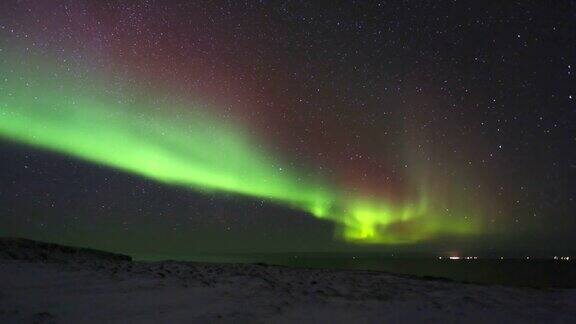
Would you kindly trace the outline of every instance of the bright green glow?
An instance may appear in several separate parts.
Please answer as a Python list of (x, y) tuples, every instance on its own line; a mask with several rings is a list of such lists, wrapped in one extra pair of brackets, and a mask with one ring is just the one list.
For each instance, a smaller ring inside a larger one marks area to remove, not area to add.
[(8, 60), (0, 66), (4, 80), (0, 80), (0, 136), (33, 146), (58, 152), (170, 184), (185, 186), (195, 190), (231, 192), (270, 200), (306, 211), (318, 218), (333, 221), (338, 225), (337, 236), (351, 242), (393, 244), (418, 242), (441, 234), (468, 234), (477, 232), (477, 223), (457, 221), (438, 212), (431, 205), (429, 195), (423, 194), (417, 202), (404, 203), (399, 206), (391, 203), (346, 196), (343, 190), (329, 187), (325, 182), (312, 179), (304, 173), (288, 169), (257, 141), (237, 125), (207, 115), (205, 107), (174, 101), (157, 95), (132, 91), (111, 91), (114, 87), (97, 78), (90, 78), (64, 73), (33, 62), (20, 63), (16, 60)]
[(145, 100), (129, 95), (106, 97), (109, 91), (95, 83), (66, 81), (59, 78), (53, 80), (47, 75), (29, 75), (19, 70), (12, 73), (4, 74), (7, 80), (2, 87), (0, 131), (6, 137), (32, 145), (72, 155), (86, 160), (131, 172), (167, 183), (183, 185), (202, 190), (218, 190), (254, 196), (296, 204), (311, 205), (325, 202), (328, 197), (322, 190), (311, 185), (303, 187), (295, 174), (288, 171), (266, 153), (240, 129), (206, 116), (200, 106), (183, 107), (164, 99)]
[(354, 242), (389, 244), (411, 243), (429, 239), (441, 233), (452, 234), (473, 234), (477, 229), (477, 225), (465, 219), (450, 219), (429, 207), (427, 200), (423, 198), (418, 203), (408, 203), (401, 206), (393, 207), (385, 204), (358, 200), (352, 203), (351, 207), (341, 219), (344, 225), (341, 229), (341, 234), (346, 240)]

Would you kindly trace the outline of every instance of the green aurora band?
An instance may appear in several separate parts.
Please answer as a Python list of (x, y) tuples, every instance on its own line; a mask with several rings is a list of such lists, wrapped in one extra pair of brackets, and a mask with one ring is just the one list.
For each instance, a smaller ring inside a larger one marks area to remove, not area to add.
[(210, 116), (205, 106), (181, 101), (149, 91), (126, 90), (123, 84), (77, 68), (76, 73), (53, 67), (44, 61), (3, 56), (0, 65), (0, 137), (39, 148), (49, 150), (165, 183), (208, 192), (226, 192), (269, 200), (335, 223), (337, 237), (350, 242), (388, 244), (415, 243), (442, 235), (470, 235), (481, 231), (475, 217), (449, 217), (439, 211), (443, 209), (424, 186), (415, 201), (399, 203), (349, 195), (344, 188), (336, 188), (322, 179), (316, 179), (303, 171), (290, 170), (248, 132), (229, 120)]

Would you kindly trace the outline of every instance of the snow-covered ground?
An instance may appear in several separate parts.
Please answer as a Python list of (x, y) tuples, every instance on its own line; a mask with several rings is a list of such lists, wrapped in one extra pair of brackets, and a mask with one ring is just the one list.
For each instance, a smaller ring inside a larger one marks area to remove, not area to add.
[(133, 262), (120, 256), (88, 250), (69, 250), (56, 246), (36, 245), (30, 241), (14, 244), (0, 241), (0, 323), (132, 323), (255, 322), (458, 322), (484, 323), (494, 321), (501, 323), (519, 322), (576, 323), (576, 290), (540, 290), (464, 284), (438, 280), (424, 280), (376, 272), (339, 270), (300, 269), (261, 265), (192, 263), (188, 262)]

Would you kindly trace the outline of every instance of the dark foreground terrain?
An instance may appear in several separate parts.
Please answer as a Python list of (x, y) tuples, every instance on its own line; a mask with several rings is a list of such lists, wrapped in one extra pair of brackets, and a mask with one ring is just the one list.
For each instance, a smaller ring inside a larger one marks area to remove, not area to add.
[(489, 321), (506, 322), (576, 323), (576, 289), (538, 289), (466, 284), (440, 280), (426, 280), (377, 272), (341, 270), (299, 269), (259, 264), (229, 264), (178, 262), (135, 262), (126, 256), (93, 250), (74, 248), (19, 239), (0, 239), (0, 323), (125, 323), (238, 322), (461, 322), (484, 323)]

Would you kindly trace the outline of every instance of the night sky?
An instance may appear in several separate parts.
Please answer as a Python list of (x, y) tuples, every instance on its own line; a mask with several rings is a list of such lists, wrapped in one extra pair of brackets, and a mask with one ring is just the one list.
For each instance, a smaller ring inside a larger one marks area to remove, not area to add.
[(576, 3), (569, 1), (339, 1), (329, 5), (320, 1), (5, 1), (0, 2), (0, 236), (17, 236), (141, 255), (179, 256), (218, 252), (337, 252), (366, 251), (388, 253), (507, 253), (512, 255), (576, 253)]

